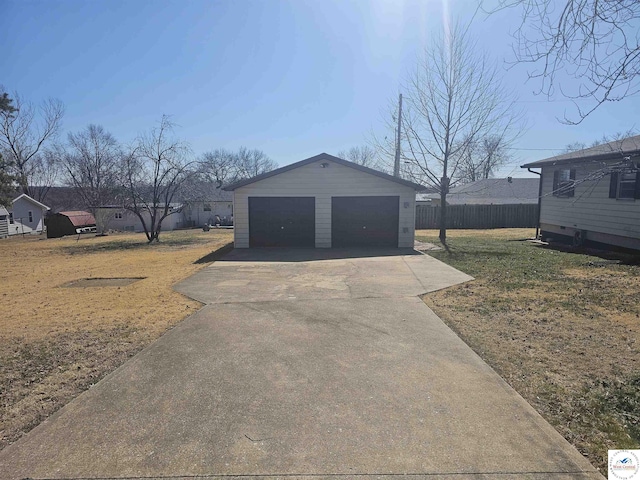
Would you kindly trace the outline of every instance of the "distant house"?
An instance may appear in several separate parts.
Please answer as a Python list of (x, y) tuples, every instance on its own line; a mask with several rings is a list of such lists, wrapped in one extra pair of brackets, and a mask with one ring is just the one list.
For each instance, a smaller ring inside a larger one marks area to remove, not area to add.
[(9, 212), (4, 207), (0, 206), (0, 238), (6, 238), (9, 234)]
[[(133, 232), (144, 232), (142, 222), (136, 214), (120, 206), (105, 206), (97, 209), (97, 215), (101, 217), (106, 228), (111, 230)], [(183, 221), (181, 213), (182, 204), (172, 204), (169, 208), (170, 214), (162, 222), (162, 231), (171, 231), (179, 228), (183, 228)], [(148, 228), (150, 223), (150, 215), (147, 211), (142, 213)], [(158, 215), (162, 215), (159, 208)], [(164, 211), (164, 206), (160, 208)]]
[(233, 192), (220, 189), (216, 189), (213, 191), (208, 192), (205, 199), (186, 202), (182, 211), (184, 226), (199, 227), (207, 224), (212, 225), (216, 223), (216, 217), (219, 217), (222, 224), (232, 224), (233, 210)]
[(46, 220), (47, 228), (47, 238), (59, 238), (68, 235), (72, 235), (84, 233), (92, 233), (96, 232), (96, 221), (94, 217), (91, 213), (84, 211), (69, 211), (65, 212), (59, 212), (48, 216)]
[(542, 238), (565, 238), (578, 245), (590, 241), (640, 250), (640, 135), (590, 148), (552, 157), (523, 165), (522, 168), (541, 168), (542, 195), (539, 222)]
[(39, 202), (25, 194), (21, 194), (12, 201), (12, 207), (9, 213), (8, 235), (25, 234), (40, 234), (44, 229), (44, 219), (49, 207)]
[[(529, 204), (537, 204), (539, 195), (539, 178), (515, 178), (509, 177), (497, 179), (485, 179), (461, 185), (451, 188), (447, 196), (447, 205), (506, 205)], [(429, 193), (427, 194), (417, 194), (417, 205), (440, 205), (440, 193)]]

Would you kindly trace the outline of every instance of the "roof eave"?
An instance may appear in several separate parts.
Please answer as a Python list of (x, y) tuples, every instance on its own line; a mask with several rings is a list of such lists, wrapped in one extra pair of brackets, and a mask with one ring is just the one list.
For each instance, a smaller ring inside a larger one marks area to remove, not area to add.
[(621, 157), (632, 156), (636, 156), (640, 155), (640, 149), (627, 152), (612, 152), (603, 154), (580, 157), (567, 158), (554, 160), (554, 157), (522, 165), (521, 168), (539, 168), (548, 166), (563, 165), (579, 163), (599, 162), (620, 159)]
[(233, 191), (242, 187), (286, 172), (321, 160), (328, 160), (353, 169), (357, 170), (412, 188), (417, 191), (424, 191), (428, 187), (392, 176), (385, 173), (366, 167), (348, 161), (325, 153), (320, 154), (306, 159), (254, 177), (246, 179), (221, 188), (226, 191)]
[(44, 209), (49, 210), (51, 208), (34, 199), (28, 195), (24, 193), (12, 200), (12, 204), (24, 197), (25, 199), (26, 200)]

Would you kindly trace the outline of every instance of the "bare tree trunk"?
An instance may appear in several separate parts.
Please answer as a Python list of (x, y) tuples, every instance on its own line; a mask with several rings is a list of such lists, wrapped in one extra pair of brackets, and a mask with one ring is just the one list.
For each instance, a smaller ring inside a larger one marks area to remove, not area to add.
[(440, 193), (441, 208), (440, 211), (440, 222), (439, 239), (440, 241), (447, 251), (449, 250), (447, 244), (446, 232), (447, 228), (447, 204), (446, 200), (449, 187), (449, 179), (446, 175), (441, 178)]

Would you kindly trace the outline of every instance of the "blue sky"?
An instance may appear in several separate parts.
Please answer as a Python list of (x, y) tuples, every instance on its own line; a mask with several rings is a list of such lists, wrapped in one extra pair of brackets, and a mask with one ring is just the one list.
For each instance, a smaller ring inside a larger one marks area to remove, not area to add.
[[(101, 124), (125, 144), (154, 125), (163, 114), (169, 114), (180, 127), (176, 132), (190, 143), (196, 154), (219, 148), (236, 149), (241, 146), (261, 149), (282, 166), (322, 152), (332, 153), (366, 143), (372, 132), (384, 133), (382, 117), (390, 102), (396, 100), (402, 81), (433, 34), (441, 30), (445, 16), (468, 20), (475, 10), (475, 1), (437, 0), (311, 1), (241, 0), (227, 1), (97, 0), (0, 0), (0, 84), (34, 102), (50, 97), (60, 98), (66, 106), (64, 132), (80, 130), (90, 123)], [(517, 92), (530, 128), (515, 146), (513, 162), (501, 170), (500, 175), (524, 175), (517, 165), (553, 155), (557, 150), (574, 141), (589, 142), (604, 135), (635, 128), (640, 97), (605, 105), (579, 126), (566, 126), (556, 121), (571, 104), (560, 96), (551, 102), (532, 93), (538, 85), (533, 81), (527, 82), (526, 67), (505, 68), (503, 81)], [(518, 11), (506, 11), (491, 16), (477, 15), (470, 29), (480, 49), (486, 49), (501, 62), (512, 60), (510, 33), (519, 21)]]

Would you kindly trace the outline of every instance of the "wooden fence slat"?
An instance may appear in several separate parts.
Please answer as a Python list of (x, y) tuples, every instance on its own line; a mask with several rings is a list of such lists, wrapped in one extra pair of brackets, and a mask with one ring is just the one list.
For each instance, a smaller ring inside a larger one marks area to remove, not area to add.
[[(451, 205), (447, 206), (448, 221), (447, 228), (454, 229), (477, 229), (500, 228), (536, 228), (538, 221), (538, 204), (509, 204), (507, 205)], [(416, 210), (416, 229), (435, 229), (440, 228), (440, 206), (417, 205)]]

